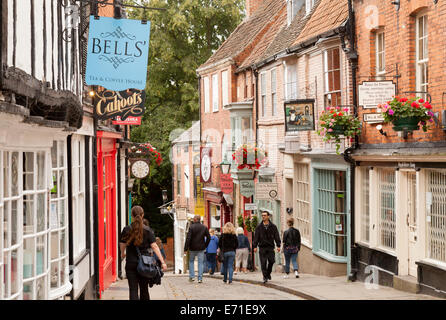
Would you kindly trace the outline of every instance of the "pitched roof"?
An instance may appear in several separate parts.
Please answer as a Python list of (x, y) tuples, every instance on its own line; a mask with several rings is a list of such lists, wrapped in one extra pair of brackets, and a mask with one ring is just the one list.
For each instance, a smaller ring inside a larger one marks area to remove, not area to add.
[(298, 37), (292, 45), (296, 45), (305, 41), (313, 37), (334, 29), (340, 26), (347, 20), (349, 15), (348, 8), (348, 0), (321, 0), (321, 1), (302, 31)]
[(287, 14), (286, 5), (285, 3), (280, 12), (280, 15), (276, 17), (276, 18), (271, 26), (265, 33), (258, 43), (252, 49), (251, 53), (241, 64), (238, 69), (239, 70), (246, 68), (258, 61), (264, 54), (279, 32), (287, 23)]
[(237, 57), (241, 53), (254, 41), (270, 22), (272, 22), (275, 17), (280, 11), (285, 4), (284, 0), (265, 0), (254, 13), (240, 24), (237, 27), (226, 40), (208, 60), (197, 69), (201, 69), (224, 59)]
[(200, 121), (195, 121), (189, 129), (183, 132), (179, 137), (174, 140), (173, 140), (172, 144), (174, 144), (188, 142), (200, 141)]

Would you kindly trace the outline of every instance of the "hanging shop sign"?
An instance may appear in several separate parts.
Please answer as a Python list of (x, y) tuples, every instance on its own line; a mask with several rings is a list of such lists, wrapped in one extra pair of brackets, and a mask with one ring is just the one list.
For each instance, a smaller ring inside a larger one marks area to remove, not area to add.
[(202, 189), (203, 188), (203, 184), (201, 181), (200, 169), (200, 165), (198, 164), (199, 165), (194, 165), (194, 187), (195, 205), (195, 209), (194, 213), (197, 215), (204, 216), (205, 214), (204, 197), (204, 193)]
[(150, 22), (146, 21), (123, 19), (116, 19), (108, 17), (100, 17), (90, 16), (86, 72), (85, 79), (87, 85), (96, 85), (104, 87), (110, 90), (120, 91), (132, 88), (143, 90), (146, 86), (148, 55), (149, 51)]
[(243, 196), (248, 198), (254, 195), (255, 193), (255, 187), (254, 180), (240, 180), (240, 194)]
[(221, 174), (220, 177), (220, 185), (221, 191), (225, 194), (231, 194), (233, 191), (233, 180), (231, 176), (231, 174)]
[(212, 165), (211, 163), (212, 149), (207, 147), (203, 147), (202, 146), (201, 151), (200, 160), (201, 158), (200, 165), (200, 171), (201, 181), (205, 183), (210, 181), (211, 177)]
[(358, 86), (359, 90), (358, 97), (360, 107), (361, 105), (365, 109), (372, 108), (376, 108), (380, 104), (386, 103), (388, 101), (392, 100), (395, 95), (396, 91), (396, 85), (391, 81), (377, 81), (369, 82), (365, 81), (360, 85)]
[(127, 117), (126, 120), (122, 120), (119, 115), (118, 117), (117, 115), (116, 120), (113, 120), (112, 123), (114, 125), (141, 125), (141, 117)]
[(133, 89), (129, 89), (125, 91), (117, 91), (105, 90), (96, 92), (94, 99), (94, 107), (95, 117), (102, 120), (119, 117), (121, 121), (125, 121), (129, 117), (141, 117), (145, 111), (144, 103), (146, 95), (145, 90)]
[(258, 183), (257, 185), (256, 183), (255, 194), (255, 198), (258, 200), (276, 200), (278, 196), (278, 184), (276, 183)]
[(313, 130), (315, 129), (314, 114), (314, 100), (310, 99), (311, 100), (295, 100), (288, 102), (284, 104), (285, 110), (285, 116), (286, 132), (304, 131)]

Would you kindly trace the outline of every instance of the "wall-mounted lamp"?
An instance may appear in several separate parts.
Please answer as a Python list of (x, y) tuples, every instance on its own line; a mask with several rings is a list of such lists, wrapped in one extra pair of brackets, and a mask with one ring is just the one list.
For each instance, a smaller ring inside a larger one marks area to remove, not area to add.
[(390, 2), (395, 5), (396, 10), (399, 11), (400, 7), (400, 0), (397, 0)]
[(387, 133), (383, 131), (382, 126), (383, 125), (377, 125), (376, 128), (380, 133), (382, 135), (387, 137)]
[(227, 159), (227, 155), (225, 154), (224, 160), (219, 164), (221, 165), (219, 165), (221, 169), (223, 174), (228, 174), (230, 170), (231, 166), (231, 164)]

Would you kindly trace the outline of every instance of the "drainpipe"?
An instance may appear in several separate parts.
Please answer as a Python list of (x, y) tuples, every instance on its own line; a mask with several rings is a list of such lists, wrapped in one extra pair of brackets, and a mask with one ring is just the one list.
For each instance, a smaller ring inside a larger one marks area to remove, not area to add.
[[(351, 249), (350, 261), (351, 265), (351, 271), (347, 278), (350, 280), (355, 282), (358, 270), (358, 250), (355, 244), (355, 170), (356, 164), (354, 160), (351, 156), (351, 153), (355, 150), (359, 148), (359, 137), (356, 135), (352, 146), (346, 149), (343, 154), (344, 160), (350, 164), (350, 210), (351, 223), (350, 225), (351, 241), (350, 245)], [(358, 56), (355, 45), (355, 18), (352, 0), (348, 0), (349, 20), (346, 32), (349, 39), (349, 48), (344, 50), (350, 63), (351, 68), (352, 80), (353, 108), (354, 116), (358, 117), (357, 102), (357, 78)]]

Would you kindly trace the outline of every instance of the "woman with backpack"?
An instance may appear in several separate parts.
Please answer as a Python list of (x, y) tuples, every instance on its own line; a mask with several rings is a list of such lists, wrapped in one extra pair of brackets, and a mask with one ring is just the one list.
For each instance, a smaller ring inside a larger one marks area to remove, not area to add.
[(233, 277), (233, 265), (235, 257), (235, 253), (238, 246), (238, 240), (236, 235), (234, 225), (229, 222), (224, 225), (222, 234), (218, 244), (219, 249), (223, 254), (223, 267), (224, 277), (223, 282), (231, 284)]
[[(132, 221), (131, 226), (126, 226), (123, 230), (120, 237), (120, 243), (121, 257), (122, 259), (126, 258), (126, 263), (125, 268), (127, 279), (128, 279), (130, 300), (150, 300), (148, 288), (150, 279), (140, 275), (137, 270), (138, 260), (138, 248), (141, 254), (149, 252), (151, 248), (160, 261), (163, 272), (167, 269), (167, 266), (156, 242), (155, 236), (150, 228), (144, 225), (143, 221), (144, 213), (143, 207), (136, 206), (131, 209)], [(138, 286), (140, 294), (138, 298)]]
[(287, 225), (290, 227), (284, 232), (283, 239), (283, 250), (285, 258), (285, 274), (284, 278), (288, 278), (289, 273), (290, 269), (290, 260), (292, 261), (296, 278), (299, 278), (298, 270), (297, 257), (300, 250), (301, 242), (301, 236), (299, 230), (293, 227), (294, 223), (294, 218), (289, 218), (287, 221)]

